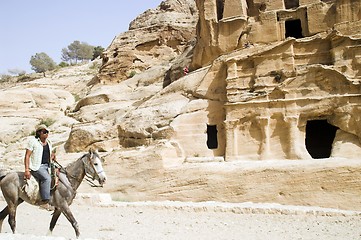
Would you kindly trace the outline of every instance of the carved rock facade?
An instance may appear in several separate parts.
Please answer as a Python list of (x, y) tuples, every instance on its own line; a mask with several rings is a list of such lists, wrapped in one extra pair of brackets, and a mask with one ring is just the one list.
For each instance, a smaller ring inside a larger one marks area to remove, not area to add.
[[(144, 69), (128, 80), (123, 70), (136, 63), (130, 60), (126, 68), (118, 68), (120, 63), (127, 61), (128, 55), (111, 55), (137, 45), (136, 41), (129, 45), (112, 45), (104, 55), (110, 58), (105, 61), (98, 78), (102, 84), (94, 85), (86, 97), (80, 100), (72, 114), (81, 123), (73, 127), (66, 145), (68, 151), (79, 151), (90, 146), (101, 147), (105, 154), (110, 185), (105, 186), (103, 191), (111, 192), (114, 197), (132, 201), (153, 200), (252, 202), (275, 202), (283, 204), (311, 205), (349, 209), (360, 209), (359, 197), (361, 180), (360, 143), (360, 53), (360, 1), (308, 1), (196, 0), (199, 13), (196, 44), (194, 50), (184, 51), (168, 64), (162, 65), (166, 59), (150, 57), (144, 59)], [(171, 65), (188, 64), (189, 54), (194, 53), (189, 73), (168, 85), (164, 83)], [(78, 136), (87, 140), (81, 142)]]
[(203, 82), (209, 82), (202, 90), (212, 99), (218, 101), (218, 110), (211, 110), (218, 116), (208, 117), (208, 141), (214, 141), (215, 156), (224, 156), (226, 161), (242, 160), (291, 159), (304, 159), (338, 157), (358, 158), (361, 152), (361, 130), (358, 124), (361, 114), (361, 90), (360, 86), (361, 50), (360, 28), (361, 24), (361, 1), (302, 1), (290, 0), (264, 1), (210, 0), (197, 2), (200, 16), (198, 31), (198, 39), (193, 60), (193, 67), (211, 64)]

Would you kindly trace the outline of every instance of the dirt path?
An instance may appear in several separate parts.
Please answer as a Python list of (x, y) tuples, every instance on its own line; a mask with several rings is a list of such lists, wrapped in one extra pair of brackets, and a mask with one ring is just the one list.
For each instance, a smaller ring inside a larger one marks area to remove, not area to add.
[[(71, 208), (80, 226), (81, 234), (81, 239), (155, 239), (159, 240), (166, 239), (180, 239), (189, 240), (210, 239), (223, 240), (240, 239), (244, 240), (273, 239), (280, 240), (284, 239), (351, 240), (361, 239), (361, 214), (356, 212), (327, 209), (294, 207), (290, 206), (247, 204), (197, 203), (164, 202), (160, 203), (118, 203), (110, 202), (100, 205), (93, 205), (86, 201), (76, 199)], [(51, 238), (45, 237), (51, 217), (50, 213), (27, 204), (23, 204), (18, 207), (17, 224), (17, 235), (12, 235), (6, 218), (3, 225), (3, 231), (0, 235), (0, 239), (27, 239), (31, 240), (42, 239), (75, 239), (75, 234), (70, 224), (63, 215), (60, 218)], [(0, 207), (5, 206), (5, 202), (0, 201)]]

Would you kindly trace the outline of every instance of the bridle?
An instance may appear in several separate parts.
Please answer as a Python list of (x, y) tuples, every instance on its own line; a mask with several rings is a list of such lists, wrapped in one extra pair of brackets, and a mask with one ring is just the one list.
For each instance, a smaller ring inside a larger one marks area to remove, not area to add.
[[(91, 159), (94, 154), (95, 153), (87, 153), (89, 154), (85, 154), (81, 157), (80, 158), (82, 161), (84, 165), (85, 177), (86, 177), (85, 180), (93, 187), (103, 187), (102, 185), (98, 185), (94, 183), (94, 181), (98, 176), (98, 180), (100, 177), (99, 175), (104, 172), (104, 168), (99, 171), (96, 170), (94, 165), (91, 160)], [(61, 172), (63, 172), (66, 176), (71, 178), (73, 179), (80, 180), (79, 177), (73, 175), (68, 172), (60, 163), (55, 160), (53, 160), (53, 161), (57, 168), (59, 168)], [(88, 173), (87, 169), (92, 169), (90, 170), (93, 174)]]
[[(84, 179), (93, 187), (104, 187), (101, 185), (97, 185), (93, 182), (96, 178), (100, 179), (100, 174), (104, 172), (104, 169), (97, 171), (94, 165), (91, 160), (94, 154), (95, 153), (89, 153), (90, 156), (89, 157), (85, 157), (87, 154), (82, 157), (83, 165), (84, 163), (85, 174), (86, 178)], [(92, 170), (90, 170), (93, 174), (92, 175), (87, 171), (87, 167), (89, 169), (89, 168)]]

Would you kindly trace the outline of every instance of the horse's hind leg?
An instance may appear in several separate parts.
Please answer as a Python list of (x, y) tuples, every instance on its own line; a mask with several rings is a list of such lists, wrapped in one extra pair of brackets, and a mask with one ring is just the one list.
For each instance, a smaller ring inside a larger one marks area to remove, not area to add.
[[(2, 231), (2, 227), (3, 221), (6, 217), (8, 214), (9, 216), (9, 208), (7, 205), (0, 213), (0, 232)], [(22, 199), (18, 199), (18, 201), (17, 206), (21, 204), (23, 201)], [(11, 226), (10, 221), (10, 217), (9, 219), (9, 223)], [(13, 228), (12, 226), (13, 233), (16, 230), (13, 230)], [(15, 229), (15, 225), (14, 228)]]
[(16, 227), (16, 213), (18, 205), (22, 203), (23, 201), (23, 200), (19, 198), (17, 202), (15, 204), (11, 204), (9, 205), (8, 203), (9, 211), (9, 216), (8, 221), (13, 233), (15, 233)]
[(9, 213), (8, 222), (10, 226), (13, 233), (15, 233), (16, 227), (16, 214), (17, 206), (15, 205), (11, 205), (13, 206), (9, 206)]
[(9, 210), (7, 205), (0, 213), (0, 232), (2, 232), (2, 227), (3, 221), (9, 213)]
[(51, 235), (54, 228), (59, 217), (61, 213), (62, 212), (58, 209), (55, 209), (55, 210), (52, 217), (50, 224), (48, 235)]

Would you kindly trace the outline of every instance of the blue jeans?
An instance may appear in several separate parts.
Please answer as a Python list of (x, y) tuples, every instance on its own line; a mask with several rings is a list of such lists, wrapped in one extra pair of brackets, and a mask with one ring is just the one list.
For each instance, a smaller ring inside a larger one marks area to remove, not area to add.
[(34, 177), (39, 181), (40, 189), (40, 194), (43, 201), (47, 201), (50, 200), (50, 193), (51, 181), (51, 177), (48, 171), (49, 166), (47, 165), (49, 164), (41, 164), (40, 168), (36, 171), (33, 171), (31, 172)]

